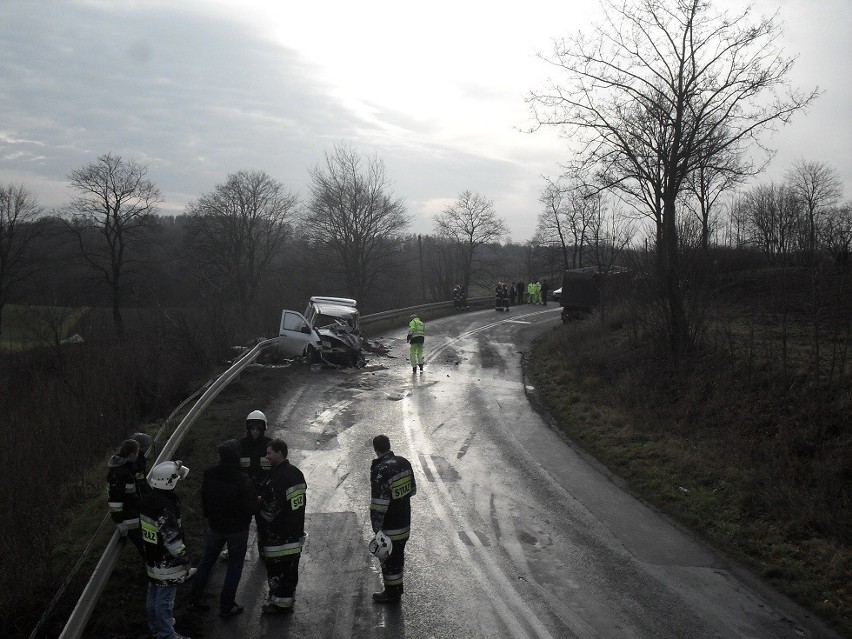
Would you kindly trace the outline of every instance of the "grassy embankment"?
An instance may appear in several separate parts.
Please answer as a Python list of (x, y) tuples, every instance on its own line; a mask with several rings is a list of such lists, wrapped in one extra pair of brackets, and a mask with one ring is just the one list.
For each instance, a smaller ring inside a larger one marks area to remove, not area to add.
[(557, 428), (626, 481), (632, 491), (746, 565), (763, 578), (852, 637), (852, 560), (850, 511), (852, 378), (849, 363), (849, 290), (815, 314), (807, 276), (770, 272), (739, 275), (727, 288), (727, 295), (711, 308), (702, 352), (675, 369), (652, 354), (626, 312), (615, 313), (604, 326), (596, 316), (560, 327), (536, 342), (530, 366), (535, 385)]
[[(217, 447), (222, 441), (243, 436), (245, 416), (253, 409), (268, 407), (289, 376), (303, 374), (302, 370), (272, 367), (250, 367), (241, 378), (227, 386), (195, 422), (183, 440), (175, 457), (185, 460), (192, 470), (187, 479), (178, 486), (178, 494), (182, 500), (183, 522), (189, 551), (194, 563), (199, 562), (203, 549), (203, 534), (205, 522), (201, 513), (199, 498), (203, 470), (218, 460)], [(133, 639), (149, 636), (144, 611), (146, 581), (143, 562), (132, 544), (128, 544), (123, 550), (103, 596), (97, 606), (85, 633), (88, 638)], [(79, 500), (77, 507), (63, 518), (60, 539), (53, 550), (58, 583), (64, 579), (103, 519), (105, 512), (106, 457), (101, 466), (91, 470), (88, 481), (78, 486)], [(60, 632), (114, 529), (109, 520), (101, 532), (94, 537), (91, 553), (39, 637), (57, 637)], [(199, 631), (198, 618), (184, 612), (183, 607), (189, 587), (188, 583), (180, 587), (176, 606), (177, 630), (194, 637)], [(44, 609), (44, 605), (56, 592), (46, 592), (36, 608), (27, 616), (32, 620), (22, 624), (21, 637), (27, 637), (37, 619), (31, 615)], [(184, 416), (179, 412), (162, 437), (163, 442)], [(150, 424), (144, 430), (155, 436), (160, 424)], [(190, 401), (184, 413), (193, 405)]]

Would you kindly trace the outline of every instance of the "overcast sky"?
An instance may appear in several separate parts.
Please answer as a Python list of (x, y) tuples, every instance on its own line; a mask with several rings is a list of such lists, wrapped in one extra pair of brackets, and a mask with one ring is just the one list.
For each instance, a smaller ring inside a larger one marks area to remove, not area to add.
[[(521, 4), (463, 0), (418, 3), (385, 0), (290, 2), (279, 0), (0, 0), (0, 183), (25, 184), (48, 210), (70, 201), (67, 174), (108, 152), (145, 163), (165, 199), (162, 210), (174, 214), (240, 169), (264, 170), (300, 196), (307, 195), (308, 173), (337, 142), (383, 159), (395, 195), (403, 198), (414, 219), (413, 232), (431, 233), (434, 215), (468, 189), (491, 199), (518, 243), (534, 235), (543, 175), (558, 176), (558, 162), (570, 159), (571, 146), (553, 131), (523, 132), (531, 124), (523, 96), (543, 86), (548, 69), (535, 52), (548, 52), (552, 41), (586, 27), (597, 12), (598, 0), (527, 0)], [(797, 158), (824, 161), (839, 171), (847, 199), (852, 198), (852, 0), (758, 0), (757, 13), (780, 11), (786, 53), (800, 55), (791, 77), (800, 89), (822, 88), (822, 98), (766, 142), (778, 152), (760, 181), (779, 180)], [(719, 7), (738, 7), (738, 0), (721, 0)]]

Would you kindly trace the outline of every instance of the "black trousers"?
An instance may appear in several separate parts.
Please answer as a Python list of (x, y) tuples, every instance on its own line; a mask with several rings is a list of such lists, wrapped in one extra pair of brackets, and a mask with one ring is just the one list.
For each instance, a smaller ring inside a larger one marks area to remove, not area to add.
[(269, 589), (270, 603), (285, 608), (290, 608), (294, 605), (296, 588), (298, 583), (298, 570), (300, 558), (300, 553), (283, 557), (265, 559)]
[(405, 547), (407, 539), (404, 540), (394, 540), (392, 543), (392, 552), (382, 565), (382, 573), (385, 591), (392, 596), (398, 596), (404, 593), (403, 582), (404, 558)]

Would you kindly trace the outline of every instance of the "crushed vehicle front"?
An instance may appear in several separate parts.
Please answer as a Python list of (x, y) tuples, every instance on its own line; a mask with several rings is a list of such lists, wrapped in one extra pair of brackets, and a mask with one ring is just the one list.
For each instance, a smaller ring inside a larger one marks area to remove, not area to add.
[(322, 343), (322, 358), (332, 362), (355, 366), (360, 365), (362, 358), (363, 339), (361, 336), (358, 322), (359, 316), (355, 301), (347, 298), (332, 298), (312, 297), (305, 312), (305, 316), (309, 323), (319, 335)]

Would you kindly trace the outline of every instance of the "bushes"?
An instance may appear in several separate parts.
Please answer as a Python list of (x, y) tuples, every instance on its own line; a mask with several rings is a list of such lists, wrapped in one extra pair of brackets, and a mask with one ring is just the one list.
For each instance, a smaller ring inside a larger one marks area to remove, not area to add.
[(146, 322), (147, 329), (123, 340), (111, 339), (37, 349), (10, 354), (0, 353), (0, 449), (5, 453), (0, 469), (0, 512), (8, 514), (0, 520), (0, 553), (4, 558), (0, 579), (0, 636), (18, 636), (30, 632), (45, 602), (45, 593), (55, 594), (58, 577), (64, 577), (77, 557), (57, 556), (53, 551), (57, 533), (81, 497), (105, 486), (106, 460), (121, 441), (142, 428), (145, 421), (168, 414), (197, 384), (196, 380), (207, 373), (214, 356), (226, 349), (210, 342), (200, 345), (164, 322)]
[[(852, 603), (847, 586), (852, 576), (852, 430), (852, 372), (849, 365), (849, 323), (852, 316), (850, 273), (810, 273), (801, 269), (729, 272), (707, 296), (709, 303), (702, 338), (689, 356), (676, 363), (661, 354), (654, 336), (646, 333), (654, 324), (633, 321), (630, 312), (644, 312), (641, 304), (622, 311), (627, 319), (604, 326), (594, 319), (560, 328), (535, 347), (535, 381), (563, 431), (621, 474), (637, 492), (755, 567), (775, 585), (852, 632)], [(607, 420), (585, 418), (591, 407), (606, 407)]]

